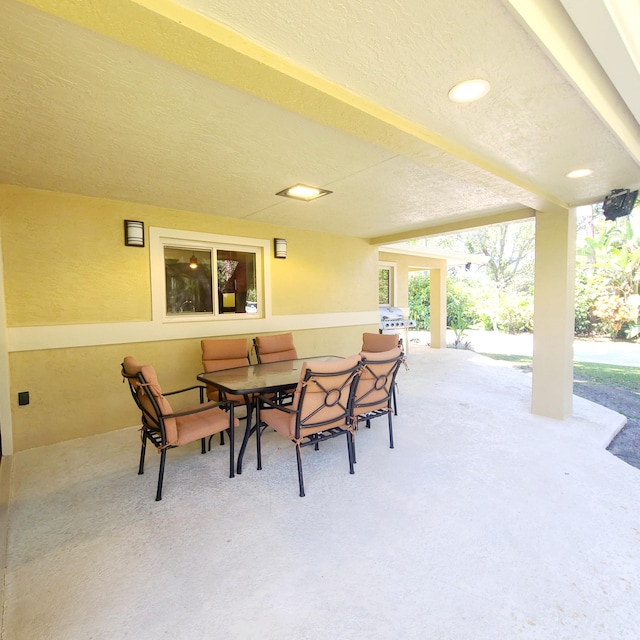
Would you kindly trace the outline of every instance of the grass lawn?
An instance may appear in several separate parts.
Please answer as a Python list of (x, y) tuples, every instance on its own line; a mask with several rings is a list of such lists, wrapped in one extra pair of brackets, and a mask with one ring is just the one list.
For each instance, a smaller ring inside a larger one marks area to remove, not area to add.
[[(629, 391), (636, 392), (640, 389), (640, 368), (606, 364), (579, 362), (574, 362), (574, 381), (579, 382), (584, 382), (621, 388)], [(482, 354), (494, 359), (512, 362), (517, 366), (526, 369), (532, 367), (532, 358), (527, 356), (492, 354)]]

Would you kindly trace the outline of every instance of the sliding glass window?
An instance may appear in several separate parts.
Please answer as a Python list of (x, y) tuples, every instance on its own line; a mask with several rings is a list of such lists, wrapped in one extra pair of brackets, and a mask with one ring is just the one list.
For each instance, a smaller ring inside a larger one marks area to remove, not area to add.
[(176, 230), (151, 228), (150, 253), (154, 318), (161, 321), (213, 320), (217, 318), (265, 318), (267, 311), (265, 307), (265, 254), (269, 247), (269, 241)]

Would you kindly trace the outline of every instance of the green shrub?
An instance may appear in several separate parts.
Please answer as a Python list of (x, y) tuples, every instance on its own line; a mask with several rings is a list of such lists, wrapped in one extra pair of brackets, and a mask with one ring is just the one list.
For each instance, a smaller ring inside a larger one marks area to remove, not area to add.
[(409, 318), (416, 321), (416, 329), (421, 330), (430, 330), (430, 280), (428, 275), (419, 274), (409, 278)]
[[(464, 283), (459, 283), (450, 279), (447, 288), (447, 326), (469, 326), (478, 322), (478, 316), (475, 310), (475, 304), (472, 292)], [(413, 276), (409, 279), (409, 318), (416, 321), (416, 330), (430, 330), (430, 280), (428, 275), (421, 274)]]
[(525, 294), (515, 295), (506, 295), (501, 307), (498, 318), (498, 329), (504, 333), (513, 334), (533, 331), (533, 300), (532, 296)]
[(582, 336), (589, 336), (593, 334), (594, 330), (594, 323), (592, 315), (593, 298), (592, 289), (589, 285), (587, 279), (583, 274), (579, 274), (576, 280), (575, 301), (575, 325), (574, 327), (575, 335)]

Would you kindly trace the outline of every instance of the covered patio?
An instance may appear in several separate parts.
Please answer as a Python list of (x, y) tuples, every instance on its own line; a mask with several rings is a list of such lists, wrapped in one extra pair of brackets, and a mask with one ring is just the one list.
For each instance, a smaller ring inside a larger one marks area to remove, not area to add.
[(42, 638), (231, 639), (421, 638), (491, 640), (499, 638), (635, 638), (640, 621), (637, 503), (640, 496), (640, 472), (604, 450), (625, 419), (617, 413), (579, 398), (573, 398), (573, 416), (563, 422), (531, 414), (531, 375), (470, 351), (434, 350), (416, 344), (399, 376), (399, 414), (394, 420), (396, 448), (390, 451), (384, 418), (357, 433), (358, 464), (350, 477), (343, 442), (330, 441), (317, 452), (304, 450), (307, 496), (298, 498), (293, 445), (272, 434), (264, 435), (262, 472), (255, 469), (255, 452), (248, 451), (244, 473), (231, 480), (225, 475), (226, 448), (218, 446), (202, 457), (196, 444), (170, 452), (163, 502), (153, 502), (157, 459), (151, 454), (146, 475), (137, 477), (138, 436), (134, 427), (19, 452), (13, 456), (2, 638), (17, 640)]
[[(637, 8), (607, 1), (435, 0), (400, 5), (386, 2), (280, 3), (268, 8), (259, 0), (225, 3), (208, 0), (129, 0), (69, 2), (6, 0), (0, 31), (0, 55), (6, 98), (0, 105), (0, 442), (3, 455), (135, 424), (110, 371), (126, 349), (165, 372), (174, 388), (195, 377), (200, 338), (293, 332), (302, 352), (348, 354), (363, 331), (375, 330), (379, 322), (376, 278), (379, 254), (390, 244), (486, 225), (536, 219), (535, 332), (531, 412), (561, 420), (571, 416), (575, 209), (602, 200), (613, 190), (639, 187), (640, 155), (637, 52), (629, 25), (637, 24)], [(164, 299), (168, 251), (226, 253), (231, 249), (255, 255), (255, 284), (245, 278), (211, 279), (211, 291), (237, 295), (237, 307), (212, 302), (189, 319), (194, 299), (186, 294), (174, 307)], [(430, 265), (440, 337), (432, 346), (443, 346), (446, 291), (444, 266)], [(325, 197), (306, 202), (290, 195), (292, 186), (316, 187)], [(123, 239), (123, 222), (142, 232), (142, 245)], [(288, 258), (274, 255), (275, 240), (288, 242)], [(250, 290), (255, 297), (252, 315), (242, 303)], [(460, 87), (480, 88), (476, 95), (459, 96)]]

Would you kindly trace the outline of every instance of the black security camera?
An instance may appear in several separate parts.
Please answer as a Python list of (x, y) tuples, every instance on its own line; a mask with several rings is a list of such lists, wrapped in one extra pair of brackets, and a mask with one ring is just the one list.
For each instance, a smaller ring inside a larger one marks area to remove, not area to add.
[(603, 211), (605, 219), (611, 221), (630, 214), (635, 204), (638, 194), (638, 189), (632, 192), (628, 189), (614, 189), (605, 198), (603, 205)]

